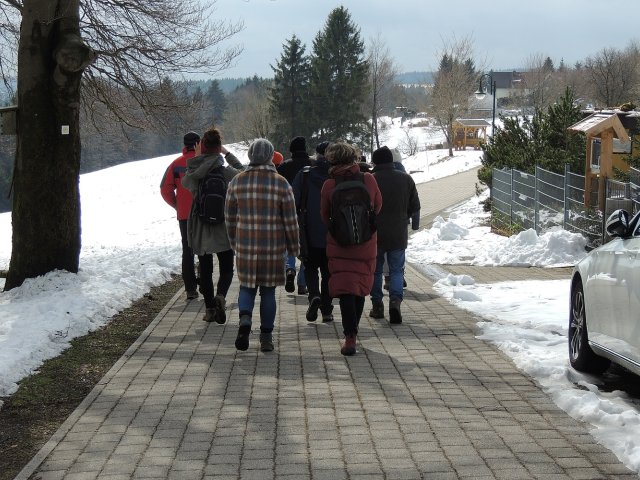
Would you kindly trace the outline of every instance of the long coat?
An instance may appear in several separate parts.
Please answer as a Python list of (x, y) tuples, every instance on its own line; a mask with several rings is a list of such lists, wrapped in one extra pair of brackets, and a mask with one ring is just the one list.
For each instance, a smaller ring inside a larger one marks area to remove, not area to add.
[(373, 173), (383, 198), (383, 207), (376, 219), (378, 230), (378, 248), (385, 251), (406, 249), (408, 244), (408, 221), (414, 214), (419, 213), (421, 206), (415, 183), (410, 175), (397, 169), (394, 163), (376, 164)]
[[(376, 265), (377, 249), (377, 236), (375, 232), (368, 241), (360, 245), (345, 246), (338, 244), (328, 231), (327, 236), (327, 255), (329, 262), (329, 270), (331, 275), (329, 281), (329, 289), (331, 297), (338, 297), (344, 294), (350, 294), (364, 297), (370, 294)], [(324, 182), (321, 193), (321, 216), (327, 226), (329, 222), (331, 209), (331, 199), (335, 186), (335, 178), (330, 178)], [(374, 177), (369, 173), (364, 173), (364, 183), (369, 193), (374, 211), (377, 215), (382, 206), (382, 197)], [(356, 176), (360, 171), (359, 165), (353, 164), (347, 173)]]
[[(189, 245), (195, 254), (201, 256), (207, 254), (213, 254), (231, 249), (227, 234), (225, 223), (212, 225), (201, 220), (192, 207), (187, 226), (188, 238)], [(199, 182), (205, 177), (210, 170), (224, 165), (224, 156), (217, 154), (204, 154), (187, 160), (187, 171), (182, 180), (183, 186), (189, 190), (195, 199), (197, 195)], [(226, 181), (229, 182), (240, 172), (232, 167), (227, 166), (222, 170)]]
[(236, 272), (241, 285), (252, 288), (259, 286), (276, 286), (285, 284), (285, 266), (284, 257), (286, 252), (297, 257), (299, 253), (298, 227), (294, 197), (291, 187), (285, 178), (278, 174), (272, 164), (255, 166), (251, 165), (230, 182), (225, 203), (225, 220), (230, 244), (236, 255)]

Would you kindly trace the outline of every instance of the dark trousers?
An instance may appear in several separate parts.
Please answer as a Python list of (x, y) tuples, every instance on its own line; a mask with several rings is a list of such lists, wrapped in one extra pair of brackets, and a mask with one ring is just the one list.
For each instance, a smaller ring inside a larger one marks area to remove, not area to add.
[[(230, 249), (216, 254), (218, 260), (219, 274), (216, 290), (216, 295), (226, 296), (232, 282), (234, 273), (234, 257), (233, 250)], [(213, 273), (213, 254), (207, 254), (202, 256), (198, 256), (200, 264), (200, 290), (204, 298), (206, 308), (214, 308)]]
[(197, 288), (197, 283), (194, 262), (194, 255), (192, 249), (189, 247), (187, 235), (187, 219), (183, 220), (179, 220), (179, 226), (181, 235), (182, 247), (182, 276), (186, 292), (195, 292)]
[(320, 297), (321, 301), (321, 305), (320, 309), (323, 315), (332, 313), (332, 299), (329, 294), (328, 283), (330, 274), (328, 268), (328, 260), (325, 248), (321, 248), (309, 247), (308, 256), (304, 261), (305, 277), (308, 290), (308, 296), (309, 302), (316, 297)]
[(339, 302), (342, 320), (343, 329), (344, 335), (354, 335), (358, 333), (358, 328), (365, 302), (365, 297), (348, 294), (339, 296)]

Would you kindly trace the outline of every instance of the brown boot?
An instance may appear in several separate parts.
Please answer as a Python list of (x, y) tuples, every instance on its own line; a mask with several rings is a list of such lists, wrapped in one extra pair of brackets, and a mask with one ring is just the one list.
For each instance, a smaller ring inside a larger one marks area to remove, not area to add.
[(224, 324), (226, 321), (226, 314), (225, 310), (226, 306), (226, 301), (224, 295), (216, 295), (214, 299), (214, 308), (216, 311), (215, 319), (216, 323), (220, 324)]
[(383, 319), (385, 318), (384, 309), (384, 305), (382, 301), (378, 302), (376, 301), (372, 301), (372, 308), (370, 311), (369, 315), (371, 318), (378, 319)]
[(345, 356), (351, 356), (356, 354), (356, 348), (357, 340), (355, 334), (349, 334), (351, 335), (346, 335), (342, 343), (341, 350), (341, 354)]

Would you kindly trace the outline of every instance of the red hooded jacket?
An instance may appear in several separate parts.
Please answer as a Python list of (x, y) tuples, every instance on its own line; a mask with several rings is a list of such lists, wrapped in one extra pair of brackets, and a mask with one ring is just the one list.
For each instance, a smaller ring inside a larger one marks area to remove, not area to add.
[(182, 150), (183, 154), (172, 162), (166, 170), (161, 182), (160, 191), (163, 198), (167, 203), (177, 211), (177, 220), (187, 220), (190, 214), (192, 203), (192, 196), (189, 190), (183, 187), (181, 180), (186, 171), (187, 160), (195, 156), (195, 150), (189, 150), (185, 146)]

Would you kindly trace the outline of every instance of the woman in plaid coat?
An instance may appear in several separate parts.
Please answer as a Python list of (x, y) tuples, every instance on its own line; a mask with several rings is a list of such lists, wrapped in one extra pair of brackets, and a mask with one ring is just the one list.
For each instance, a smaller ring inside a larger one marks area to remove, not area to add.
[(225, 205), (225, 219), (229, 240), (236, 257), (236, 270), (240, 285), (238, 304), (240, 319), (239, 331), (235, 344), (238, 350), (248, 350), (255, 296), (260, 290), (260, 345), (262, 351), (273, 351), (272, 333), (274, 326), (276, 311), (275, 287), (285, 283), (284, 257), (286, 253), (297, 256), (299, 252), (298, 225), (293, 191), (286, 179), (278, 174), (272, 160), (274, 148), (267, 139), (258, 139), (251, 144), (248, 151), (250, 162), (246, 170), (233, 178), (228, 187)]

